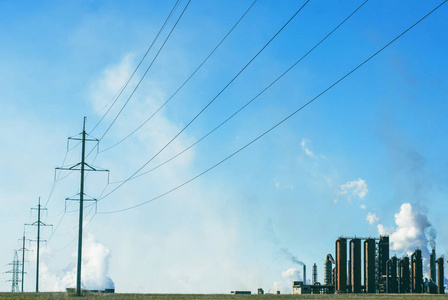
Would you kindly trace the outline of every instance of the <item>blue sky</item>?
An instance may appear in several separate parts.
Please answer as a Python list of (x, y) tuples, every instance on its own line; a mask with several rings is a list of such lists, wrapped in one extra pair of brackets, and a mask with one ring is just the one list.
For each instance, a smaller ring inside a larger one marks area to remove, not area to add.
[[(96, 215), (93, 207), (86, 208), (86, 285), (102, 283), (107, 275), (114, 281), (117, 292), (188, 292), (225, 293), (237, 289), (290, 292), (290, 280), (302, 277), (301, 270), (281, 249), (286, 249), (307, 265), (311, 279), (311, 264), (318, 263), (319, 280), (323, 281), (323, 261), (327, 253), (333, 253), (337, 236), (378, 236), (379, 232), (390, 234), (394, 251), (399, 257), (416, 248), (428, 248), (436, 230), (437, 254), (448, 256), (446, 206), (447, 90), (447, 6), (443, 6), (346, 79), (270, 133), (210, 172), (168, 195), (133, 210), (114, 214), (103, 214), (145, 202), (189, 180), (247, 144), (341, 78), (438, 5), (442, 1), (369, 1), (329, 38), (248, 107), (206, 139), (165, 166), (129, 182), (99, 202)], [(76, 262), (76, 203), (71, 203), (64, 215), (65, 198), (77, 194), (79, 177), (74, 173), (58, 181), (50, 198), (55, 167), (62, 165), (66, 152), (66, 139), (82, 131), (82, 117), (87, 116), (87, 132), (91, 131), (144, 54), (176, 1), (42, 1), (5, 1), (0, 4), (0, 52), (1, 132), (3, 139), (0, 151), (3, 242), (0, 265), (9, 263), (23, 233), (23, 224), (35, 220), (30, 211), (40, 195), (48, 210), (44, 222), (58, 226), (42, 254), (41, 290), (59, 290), (72, 283), (72, 269)], [(306, 1), (283, 1), (259, 0), (203, 67), (167, 105), (135, 135), (113, 148), (88, 158), (96, 165), (110, 170), (110, 182), (127, 179), (184, 127), (255, 55)], [(128, 105), (101, 141), (100, 150), (112, 146), (139, 126), (184, 82), (254, 1), (207, 1), (193, 0)], [(154, 167), (191, 145), (241, 107), (299, 59), (362, 3), (362, 1), (311, 1), (221, 95), (218, 99), (143, 171)], [(182, 2), (127, 89), (91, 136), (101, 137), (131, 93), (188, 1)], [(87, 194), (98, 198), (108, 182), (105, 174), (91, 174), (87, 179)], [(25, 290), (34, 290), (34, 252), (29, 252)], [(65, 165), (79, 162), (79, 146), (68, 152)], [(1, 291), (10, 290), (9, 274), (2, 274)], [(35, 239), (35, 230), (27, 228), (27, 236)], [(42, 236), (48, 240), (52, 231), (47, 229)], [(109, 184), (105, 195), (117, 185)]]

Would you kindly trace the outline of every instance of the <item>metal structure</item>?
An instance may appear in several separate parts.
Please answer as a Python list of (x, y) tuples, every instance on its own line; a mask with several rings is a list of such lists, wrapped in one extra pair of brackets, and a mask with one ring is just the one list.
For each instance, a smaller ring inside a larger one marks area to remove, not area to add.
[(432, 249), (432, 251), (430, 255), (430, 281), (431, 281), (435, 283), (437, 282), (436, 267), (436, 256), (435, 249)]
[(39, 291), (39, 266), (40, 246), (41, 241), (40, 236), (40, 229), (43, 225), (44, 227), (48, 226), (52, 226), (53, 225), (46, 224), (41, 221), (41, 215), (42, 211), (46, 211), (47, 209), (46, 208), (42, 208), (40, 202), (40, 198), (39, 196), (37, 208), (32, 208), (32, 210), (37, 210), (37, 221), (33, 223), (29, 224), (25, 224), (25, 226), (36, 226), (37, 228), (37, 236), (36, 240), (31, 240), (29, 241), (34, 241), (37, 243), (37, 247), (36, 254), (37, 255), (36, 260), (36, 288), (35, 290), (37, 294)]
[(444, 260), (443, 256), (438, 259), (437, 260), (436, 262), (438, 266), (437, 270), (438, 270), (437, 276), (438, 288), (438, 294), (444, 294)]
[(21, 288), (22, 294), (24, 291), (24, 276), (26, 273), (24, 269), (25, 261), (25, 251), (27, 251), (29, 250), (25, 248), (25, 232), (24, 230), (22, 242), (22, 247), (19, 251), (23, 252), (22, 253), (21, 271)]
[(410, 293), (410, 264), (409, 257), (405, 257), (401, 259), (400, 259), (398, 263), (398, 292), (401, 293)]
[[(84, 186), (85, 172), (90, 171), (109, 172), (109, 170), (104, 169), (96, 168), (90, 165), (85, 162), (86, 157), (85, 153), (86, 147), (86, 142), (94, 142), (98, 143), (100, 141), (94, 138), (87, 138), (87, 134), (85, 128), (86, 117), (84, 117), (83, 126), (83, 130), (80, 138), (76, 138), (72, 137), (68, 140), (73, 140), (80, 141), (82, 149), (81, 152), (81, 162), (74, 165), (70, 167), (60, 167), (55, 170), (80, 171), (80, 181), (79, 204), (79, 215), (78, 238), (78, 247), (77, 270), (77, 278), (76, 295), (80, 296), (82, 292), (81, 287), (81, 277), (82, 255), (82, 245), (83, 223), (83, 209), (84, 201), (96, 201), (96, 199), (86, 199), (84, 198), (86, 195), (84, 191)], [(74, 199), (68, 198), (65, 200), (76, 200)]]
[(398, 293), (397, 269), (397, 258), (398, 257), (394, 256), (386, 262), (386, 293)]
[(333, 285), (334, 283), (333, 264), (335, 264), (335, 260), (333, 258), (331, 254), (328, 254), (324, 263), (324, 285)]
[[(324, 286), (333, 287), (336, 293), (387, 293), (391, 294), (400, 293), (421, 293), (442, 294), (445, 292), (444, 281), (444, 264), (443, 257), (436, 259), (435, 248), (430, 255), (430, 275), (432, 278), (423, 282), (423, 267), (422, 250), (416, 249), (410, 258), (406, 256), (400, 259), (395, 256), (390, 257), (389, 244), (389, 236), (381, 236), (378, 238), (365, 238), (363, 245), (364, 258), (361, 257), (361, 242), (364, 238), (354, 237), (350, 238), (346, 237), (339, 237), (335, 243), (335, 261), (329, 253), (324, 263)], [(308, 289), (312, 292), (312, 285), (308, 286), (304, 284), (300, 287), (303, 294)], [(347, 258), (347, 240), (349, 240), (349, 253)], [(360, 273), (363, 266), (363, 276)], [(363, 285), (361, 283), (361, 277), (363, 277)], [(336, 266), (332, 269), (333, 262)], [(435, 269), (438, 273), (434, 276)]]
[(347, 238), (340, 238), (336, 240), (335, 247), (336, 258), (335, 275), (335, 290), (337, 293), (346, 292), (347, 290)]
[(303, 281), (306, 286), (306, 266), (304, 263), (303, 268)]
[(11, 273), (12, 275), (12, 279), (7, 281), (13, 282), (12, 283), (11, 290), (11, 292), (19, 292), (19, 287), (18, 285), (20, 281), (19, 278), (19, 271), (20, 263), (18, 257), (17, 251), (14, 251), (14, 257), (13, 262), (8, 265), (12, 265), (12, 270), (5, 272), (6, 273)]
[(313, 285), (317, 283), (318, 282), (317, 267), (316, 263), (314, 263), (312, 273), (312, 283)]
[(423, 291), (423, 278), (422, 259), (421, 250), (418, 249), (417, 248), (411, 256), (411, 273), (412, 293), (422, 293)]
[(369, 238), (364, 241), (364, 247), (363, 245), (364, 251), (364, 288), (366, 293), (376, 293), (375, 282), (376, 284), (375, 275), (375, 239)]
[(359, 238), (355, 238), (349, 241), (350, 248), (349, 246), (350, 258), (350, 267), (351, 271), (350, 272), (351, 292), (354, 293), (360, 293), (361, 291), (361, 241)]

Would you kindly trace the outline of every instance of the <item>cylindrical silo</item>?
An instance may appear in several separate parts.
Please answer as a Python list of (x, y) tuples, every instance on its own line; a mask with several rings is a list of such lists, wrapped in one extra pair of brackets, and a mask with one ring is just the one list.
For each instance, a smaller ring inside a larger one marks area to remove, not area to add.
[(347, 240), (344, 238), (340, 238), (336, 240), (335, 247), (336, 259), (335, 290), (337, 292), (347, 292)]
[(438, 294), (444, 294), (444, 262), (443, 257), (439, 257), (441, 258), (437, 259), (438, 271), (437, 277), (438, 287)]
[(409, 293), (410, 291), (410, 272), (409, 261), (409, 257), (403, 257), (399, 262), (398, 272), (399, 286), (399, 293)]
[(412, 293), (422, 293), (423, 291), (423, 278), (422, 261), (421, 250), (418, 249), (412, 254), (411, 259), (412, 281)]
[(360, 293), (361, 291), (361, 240), (357, 238), (355, 238), (350, 241), (350, 249), (351, 273), (350, 271), (351, 279), (351, 289), (352, 293)]
[(368, 293), (374, 293), (376, 292), (375, 283), (375, 240), (373, 239), (366, 239), (364, 242), (364, 280), (365, 292)]

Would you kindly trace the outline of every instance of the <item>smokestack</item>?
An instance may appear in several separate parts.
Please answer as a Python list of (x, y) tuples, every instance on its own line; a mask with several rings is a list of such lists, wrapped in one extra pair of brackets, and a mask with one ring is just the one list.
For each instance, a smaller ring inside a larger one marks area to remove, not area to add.
[(430, 256), (430, 278), (432, 282), (436, 283), (436, 265), (436, 255), (434, 247)]
[(303, 280), (305, 286), (306, 284), (306, 266), (304, 263), (303, 268)]
[(438, 269), (438, 294), (444, 294), (444, 262), (443, 257), (439, 257), (441, 258), (437, 259)]

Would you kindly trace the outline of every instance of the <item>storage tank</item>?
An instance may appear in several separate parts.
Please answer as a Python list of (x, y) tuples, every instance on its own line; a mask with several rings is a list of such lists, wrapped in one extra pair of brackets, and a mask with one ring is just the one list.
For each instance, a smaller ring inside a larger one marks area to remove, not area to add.
[(336, 258), (335, 291), (338, 292), (347, 292), (347, 240), (344, 238), (340, 238), (336, 240), (335, 247)]
[(398, 277), (399, 293), (410, 293), (410, 272), (409, 261), (409, 257), (404, 257), (399, 261), (398, 266)]
[(398, 292), (397, 287), (397, 260), (396, 256), (394, 256), (386, 262), (386, 293), (396, 293)]
[(411, 256), (411, 265), (412, 287), (412, 293), (422, 293), (423, 291), (423, 278), (422, 265), (422, 261), (421, 250), (417, 249)]
[(360, 293), (361, 291), (361, 240), (357, 238), (355, 238), (350, 241), (350, 255), (351, 269), (350, 273), (351, 277), (350, 283), (351, 281), (351, 292), (354, 293)]
[(374, 293), (376, 292), (375, 281), (375, 240), (373, 239), (366, 239), (364, 242), (364, 280), (365, 292), (368, 293)]
[(441, 258), (437, 259), (438, 271), (438, 281), (437, 279), (438, 285), (438, 294), (444, 294), (444, 262), (443, 257), (439, 257)]

